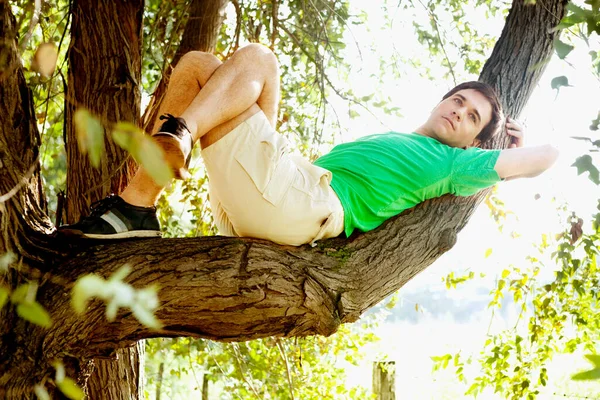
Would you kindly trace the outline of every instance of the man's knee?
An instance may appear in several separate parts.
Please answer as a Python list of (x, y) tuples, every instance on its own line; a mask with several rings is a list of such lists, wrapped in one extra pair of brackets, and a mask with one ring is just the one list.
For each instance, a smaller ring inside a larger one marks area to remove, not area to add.
[(259, 64), (261, 68), (267, 67), (268, 68), (278, 68), (278, 62), (276, 57), (274, 53), (267, 47), (261, 44), (257, 43), (251, 43), (241, 48), (234, 53), (234, 57), (245, 60), (251, 60), (253, 66)]
[(190, 51), (183, 55), (175, 67), (175, 71), (180, 70), (186, 70), (186, 72), (193, 71), (198, 71), (203, 70), (209, 67), (214, 69), (217, 66), (221, 64), (221, 61), (215, 56), (213, 54), (200, 51)]

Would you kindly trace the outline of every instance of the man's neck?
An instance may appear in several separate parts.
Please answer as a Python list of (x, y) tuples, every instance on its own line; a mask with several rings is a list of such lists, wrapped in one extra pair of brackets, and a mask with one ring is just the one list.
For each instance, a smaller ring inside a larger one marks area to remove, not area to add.
[(432, 132), (423, 125), (413, 131), (413, 132), (418, 134), (436, 139), (436, 135), (432, 134), (434, 133)]

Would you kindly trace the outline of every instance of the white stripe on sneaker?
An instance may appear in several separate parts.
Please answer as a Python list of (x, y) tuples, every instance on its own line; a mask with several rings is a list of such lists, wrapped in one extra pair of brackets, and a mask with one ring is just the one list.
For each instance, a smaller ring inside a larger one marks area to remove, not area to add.
[(122, 220), (111, 211), (109, 211), (100, 217), (104, 220), (110, 224), (117, 233), (121, 232), (125, 232), (129, 230)]

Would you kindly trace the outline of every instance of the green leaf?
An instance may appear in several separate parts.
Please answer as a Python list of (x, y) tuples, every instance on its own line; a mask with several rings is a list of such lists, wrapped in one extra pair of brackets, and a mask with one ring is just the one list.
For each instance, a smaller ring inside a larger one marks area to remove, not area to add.
[(552, 89), (560, 90), (561, 87), (569, 87), (572, 85), (569, 85), (568, 78), (565, 76), (560, 76), (552, 79), (551, 84)]
[(5, 287), (0, 285), (0, 310), (7, 302), (9, 297), (10, 291), (9, 289)]
[(597, 185), (600, 185), (600, 172), (597, 167), (593, 164), (591, 156), (586, 154), (577, 158), (575, 162), (571, 165), (577, 168), (578, 176), (585, 172), (589, 172), (589, 179)]
[(162, 323), (154, 316), (153, 312), (147, 309), (136, 304), (135, 304), (130, 307), (133, 314), (140, 323), (149, 328), (157, 330), (163, 327)]
[(596, 368), (600, 368), (600, 355), (593, 355), (589, 354), (591, 355), (585, 355), (585, 356)]
[(85, 395), (81, 388), (78, 387), (74, 380), (66, 376), (61, 382), (57, 382), (57, 385), (61, 392), (67, 397), (72, 400), (79, 400), (83, 399)]
[(561, 41), (560, 39), (556, 38), (553, 43), (556, 52), (560, 59), (565, 59), (565, 58), (574, 48), (574, 46), (572, 46)]
[(29, 291), (29, 287), (30, 287), (29, 283), (25, 283), (20, 285), (15, 289), (11, 295), (11, 303), (16, 304), (24, 302), (26, 298)]
[(571, 136), (571, 138), (577, 140), (586, 141), (590, 143), (592, 143), (592, 141), (590, 137), (573, 136)]
[(574, 375), (572, 377), (573, 380), (595, 380), (600, 379), (600, 368), (596, 368), (591, 370), (582, 372)]
[(34, 387), (34, 392), (39, 400), (51, 400), (51, 398), (48, 392), (44, 386), (40, 384), (36, 384)]
[(154, 142), (150, 136), (146, 135), (137, 127), (131, 123), (119, 122), (115, 127), (112, 133), (114, 141), (121, 147), (130, 153), (133, 157), (146, 171), (154, 180), (158, 185), (165, 186), (169, 184), (173, 177), (173, 173), (165, 159), (163, 150)]
[(85, 310), (89, 299), (96, 296), (102, 297), (105, 292), (106, 282), (100, 277), (96, 275), (90, 274), (79, 278), (73, 287), (71, 294), (71, 305), (77, 313), (82, 314)]
[(9, 266), (17, 260), (17, 258), (13, 253), (9, 252), (7, 252), (0, 256), (0, 273), (8, 271)]
[(28, 302), (26, 303), (21, 303), (17, 305), (17, 314), (22, 318), (30, 322), (48, 329), (52, 324), (52, 322), (49, 313), (39, 303), (35, 302)]
[[(589, 129), (593, 131), (597, 131), (599, 129), (600, 125), (600, 111), (597, 116), (592, 122)], [(594, 142), (593, 143), (595, 146), (600, 147), (600, 140)], [(598, 63), (600, 69), (600, 62), (599, 64)]]
[(110, 276), (108, 280), (114, 282), (120, 282), (124, 279), (129, 275), (131, 271), (131, 267), (126, 264), (122, 266)]
[(78, 146), (80, 150), (83, 154), (89, 153), (90, 163), (97, 168), (100, 166), (101, 157), (104, 152), (104, 129), (100, 121), (93, 116), (87, 109), (78, 109), (74, 115), (74, 119), (77, 136)]

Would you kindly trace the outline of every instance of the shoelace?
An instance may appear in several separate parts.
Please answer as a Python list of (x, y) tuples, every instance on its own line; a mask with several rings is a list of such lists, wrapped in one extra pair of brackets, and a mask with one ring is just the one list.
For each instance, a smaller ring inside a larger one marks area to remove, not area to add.
[(114, 205), (121, 201), (118, 196), (114, 194), (111, 194), (105, 198), (92, 203), (90, 207), (91, 213), (86, 219), (96, 217), (102, 215), (109, 209)]

